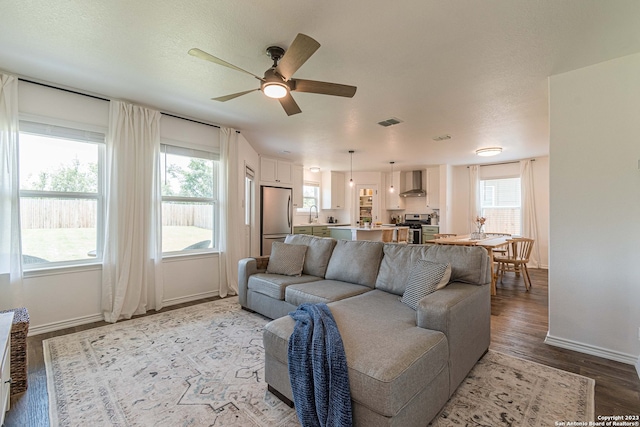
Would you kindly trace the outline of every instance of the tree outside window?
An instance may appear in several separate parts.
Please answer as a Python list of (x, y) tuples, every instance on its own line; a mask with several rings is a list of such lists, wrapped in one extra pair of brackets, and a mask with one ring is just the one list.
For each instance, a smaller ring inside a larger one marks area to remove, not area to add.
[(101, 259), (102, 231), (102, 171), (104, 156), (104, 134), (90, 131), (27, 121), (20, 121), (20, 143), (19, 144), (21, 237), (23, 263), (26, 270), (44, 265), (62, 265), (89, 262)]
[(161, 167), (162, 175), (162, 249), (164, 253), (171, 252), (194, 251), (210, 250), (215, 247), (214, 225), (215, 221), (215, 178), (217, 171), (217, 161), (212, 153), (167, 145), (162, 145)]
[(318, 183), (309, 182), (305, 182), (303, 186), (303, 204), (302, 208), (298, 208), (297, 212), (309, 212), (309, 209), (313, 206), (319, 207), (319, 200), (320, 188)]

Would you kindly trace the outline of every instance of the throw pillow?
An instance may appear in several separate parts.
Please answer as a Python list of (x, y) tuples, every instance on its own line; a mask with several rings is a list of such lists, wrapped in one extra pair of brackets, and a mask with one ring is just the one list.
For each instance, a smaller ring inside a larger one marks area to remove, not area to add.
[(281, 242), (273, 242), (266, 272), (272, 274), (278, 274), (290, 276), (300, 276), (302, 273), (307, 246), (303, 245), (288, 244)]
[(451, 272), (451, 265), (436, 263), (422, 259), (417, 261), (411, 269), (406, 289), (401, 300), (404, 303), (413, 309), (417, 311), (417, 305), (422, 298), (444, 287), (448, 282)]

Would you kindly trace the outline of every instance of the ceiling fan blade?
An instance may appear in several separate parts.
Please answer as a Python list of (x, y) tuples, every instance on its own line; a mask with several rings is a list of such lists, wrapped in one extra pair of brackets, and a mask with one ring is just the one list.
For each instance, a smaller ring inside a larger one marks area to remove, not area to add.
[(293, 86), (292, 90), (299, 92), (305, 92), (346, 97), (352, 98), (355, 94), (358, 87), (348, 85), (300, 79), (292, 79), (291, 86)]
[(252, 73), (238, 67), (223, 60), (212, 55), (197, 48), (192, 48), (187, 52), (192, 56), (212, 62), (247, 74), (252, 76), (259, 80), (263, 80), (262, 78)]
[(249, 90), (232, 94), (215, 98), (211, 99), (217, 101), (221, 102), (225, 102), (243, 95), (256, 91), (260, 90), (258, 89), (251, 89), (253, 90)]
[(298, 105), (293, 98), (289, 92), (285, 97), (278, 99), (288, 116), (296, 114), (301, 113), (301, 110)]
[(303, 34), (299, 33), (294, 40), (279, 62), (276, 68), (276, 72), (282, 76), (285, 80), (289, 80), (292, 76), (315, 52), (320, 46), (318, 42), (312, 38)]

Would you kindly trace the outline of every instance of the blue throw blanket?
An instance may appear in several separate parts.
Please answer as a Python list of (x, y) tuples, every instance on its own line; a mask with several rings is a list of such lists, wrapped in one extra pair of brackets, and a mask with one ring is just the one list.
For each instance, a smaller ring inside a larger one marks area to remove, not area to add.
[(327, 305), (323, 303), (317, 304), (305, 303), (289, 314), (296, 322), (294, 331), (289, 340), (288, 353), (288, 368), (296, 412), (303, 427), (343, 427), (352, 425), (352, 411), (346, 358), (343, 343), (335, 321)]

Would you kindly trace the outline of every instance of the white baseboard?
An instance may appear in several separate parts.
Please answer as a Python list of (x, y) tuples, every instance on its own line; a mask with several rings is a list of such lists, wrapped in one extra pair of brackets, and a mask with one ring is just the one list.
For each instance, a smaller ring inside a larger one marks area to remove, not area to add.
[[(95, 314), (93, 315), (85, 316), (47, 324), (31, 327), (29, 328), (28, 335), (29, 336), (37, 335), (83, 325), (105, 320), (102, 314)], [(212, 291), (171, 299), (163, 301), (163, 306), (169, 306), (184, 303), (206, 298), (218, 296), (220, 292), (216, 291)]]
[(595, 356), (636, 366), (639, 371), (640, 376), (640, 359), (636, 360), (637, 356), (632, 355), (615, 351), (570, 340), (551, 336), (548, 333), (545, 339), (545, 343), (551, 345)]
[(29, 327), (28, 336), (32, 336), (55, 331), (68, 328), (96, 322), (105, 320), (102, 314), (95, 314), (93, 315), (85, 316), (67, 320), (45, 324), (33, 327)]
[(201, 299), (219, 296), (219, 291), (210, 291), (191, 295), (174, 298), (163, 301), (163, 307), (171, 306), (173, 305), (190, 302)]
[(640, 377), (640, 355), (637, 360), (635, 365), (636, 371), (638, 375), (639, 379)]

